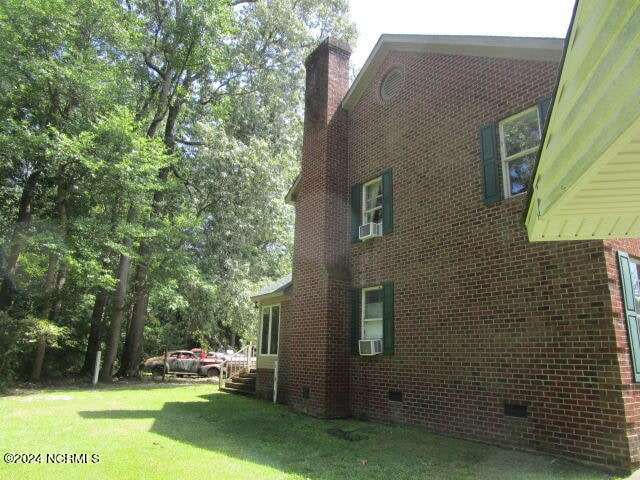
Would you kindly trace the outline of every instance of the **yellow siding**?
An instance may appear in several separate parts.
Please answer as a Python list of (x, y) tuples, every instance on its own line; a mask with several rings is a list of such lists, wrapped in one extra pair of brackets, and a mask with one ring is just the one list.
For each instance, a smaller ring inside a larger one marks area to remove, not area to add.
[(640, 2), (628, 0), (607, 1), (593, 0), (580, 0), (569, 41), (547, 133), (542, 149), (527, 219), (530, 240), (556, 240), (631, 237), (640, 236), (640, 57)]

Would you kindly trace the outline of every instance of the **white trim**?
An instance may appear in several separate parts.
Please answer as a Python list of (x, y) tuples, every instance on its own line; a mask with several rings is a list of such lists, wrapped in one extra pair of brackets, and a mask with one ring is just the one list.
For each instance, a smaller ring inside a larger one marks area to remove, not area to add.
[[(384, 314), (379, 318), (375, 318), (365, 319), (365, 313), (366, 305), (365, 301), (366, 295), (365, 297), (366, 292), (370, 291), (379, 290), (383, 290), (383, 285), (376, 285), (378, 286), (367, 287), (361, 289), (361, 332), (360, 339), (367, 340), (373, 340), (378, 339), (382, 340), (382, 337), (376, 338), (365, 338), (365, 322), (381, 322), (384, 330)], [(384, 291), (382, 300), (383, 308), (383, 313), (384, 311)]]
[(291, 299), (290, 295), (283, 293), (286, 288), (272, 293), (265, 294), (257, 296), (250, 297), (251, 301), (260, 303), (260, 304), (265, 306), (271, 304), (276, 304), (270, 302), (278, 301), (275, 303), (282, 301), (288, 301)]
[[(260, 314), (259, 347), (257, 351), (257, 355), (264, 357), (277, 357), (279, 352), (279, 341), (280, 333), (281, 329), (280, 327), (282, 315), (282, 308), (280, 303), (276, 304), (261, 306), (260, 310)], [(278, 353), (274, 354), (268, 353), (261, 353), (262, 349), (262, 336), (264, 325), (264, 312), (267, 308), (269, 311), (269, 322), (267, 350), (269, 352), (271, 349), (271, 335), (273, 323), (272, 324), (273, 316), (273, 307), (278, 307), (279, 311), (278, 320), (279, 324), (278, 329), (278, 333), (277, 346), (276, 350)]]
[(480, 36), (442, 35), (412, 35), (382, 34), (343, 100), (342, 107), (348, 111), (353, 109), (390, 52), (395, 51), (423, 53), (427, 52), (444, 54), (519, 59), (526, 60), (560, 62), (565, 42), (563, 38), (537, 38), (515, 37)]
[(367, 210), (366, 205), (367, 196), (366, 198), (367, 187), (375, 183), (380, 183), (380, 190), (382, 199), (384, 199), (384, 193), (382, 190), (382, 175), (381, 175), (367, 182), (362, 185), (362, 191), (361, 210), (360, 214), (361, 218), (360, 226), (369, 223), (367, 219), (367, 213), (374, 212), (379, 209), (381, 212), (380, 222), (375, 223), (382, 223), (382, 215), (383, 205), (381, 201), (381, 205)]
[(504, 119), (499, 122), (499, 136), (501, 159), (501, 165), (504, 197), (505, 199), (517, 196), (527, 192), (527, 189), (517, 194), (511, 194), (511, 185), (509, 171), (509, 163), (523, 157), (536, 153), (540, 147), (540, 141), (536, 146), (516, 153), (510, 156), (507, 156), (504, 138), (504, 124), (510, 122), (526, 115), (535, 110), (538, 127), (539, 136), (541, 137), (541, 128), (539, 107), (535, 105), (507, 118)]

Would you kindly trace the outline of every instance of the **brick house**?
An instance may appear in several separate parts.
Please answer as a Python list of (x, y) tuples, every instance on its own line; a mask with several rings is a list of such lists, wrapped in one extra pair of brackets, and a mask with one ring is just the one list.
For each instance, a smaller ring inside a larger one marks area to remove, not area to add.
[(640, 379), (640, 339), (634, 326), (639, 294), (640, 240), (592, 240), (552, 243), (529, 243), (523, 221), (527, 187), (562, 55), (563, 40), (492, 37), (383, 35), (353, 84), (349, 87), (349, 46), (329, 38), (307, 58), (306, 104), (301, 174), (286, 199), (296, 207), (293, 283), (287, 278), (255, 296), (262, 312), (258, 364), (258, 394), (272, 396), (276, 363), (278, 399), (294, 410), (322, 418), (351, 417), (418, 427), (452, 436), (559, 455), (627, 472), (639, 465)]

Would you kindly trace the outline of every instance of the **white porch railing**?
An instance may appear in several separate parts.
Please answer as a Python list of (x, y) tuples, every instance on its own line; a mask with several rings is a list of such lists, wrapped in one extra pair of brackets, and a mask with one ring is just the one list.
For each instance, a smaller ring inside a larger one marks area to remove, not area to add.
[(256, 348), (252, 343), (250, 343), (233, 354), (220, 365), (219, 390), (226, 385), (227, 380), (242, 373), (247, 372), (256, 367)]

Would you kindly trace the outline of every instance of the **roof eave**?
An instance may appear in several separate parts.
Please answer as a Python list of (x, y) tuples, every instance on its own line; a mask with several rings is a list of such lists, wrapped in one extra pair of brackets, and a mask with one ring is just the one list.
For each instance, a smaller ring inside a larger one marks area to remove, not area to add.
[(561, 60), (564, 43), (564, 39), (556, 38), (536, 38), (514, 37), (439, 35), (414, 35), (382, 34), (364, 65), (343, 100), (342, 107), (349, 112), (354, 107), (390, 51), (418, 52), (428, 52), (433, 53), (528, 60), (557, 62)]
[(299, 173), (294, 182), (287, 193), (285, 197), (285, 203), (289, 205), (295, 206), (299, 189), (300, 175)]

